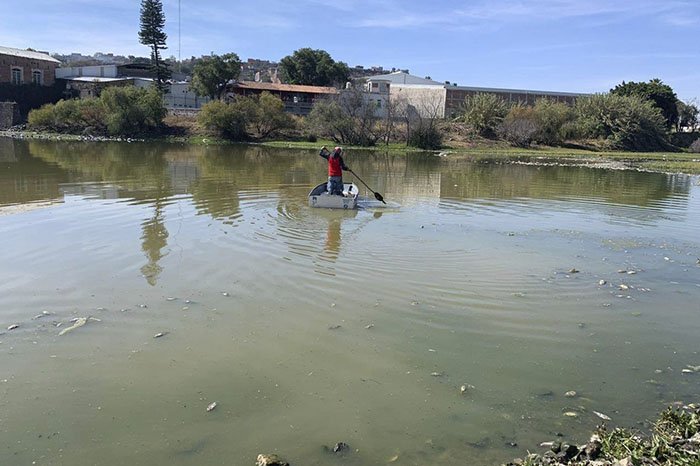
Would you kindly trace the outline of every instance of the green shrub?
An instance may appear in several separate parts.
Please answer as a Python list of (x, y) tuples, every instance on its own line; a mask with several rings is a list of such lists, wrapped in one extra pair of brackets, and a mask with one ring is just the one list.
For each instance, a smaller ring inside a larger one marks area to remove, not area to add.
[(104, 90), (99, 98), (62, 100), (54, 104), (49, 104), (29, 113), (28, 124), (32, 129), (74, 134), (108, 134), (114, 136), (135, 136), (158, 129), (162, 124), (166, 111), (162, 103), (162, 96), (155, 88), (143, 89), (132, 87), (111, 87)]
[(584, 137), (605, 139), (611, 148), (642, 151), (664, 149), (668, 147), (666, 139), (666, 122), (659, 109), (651, 102), (636, 96), (624, 96), (613, 94), (600, 94), (583, 98), (577, 100), (575, 107), (579, 133)]
[(570, 132), (566, 127), (575, 119), (573, 108), (566, 104), (554, 101), (550, 99), (538, 99), (534, 107), (535, 118), (537, 125), (537, 131), (534, 137), (535, 140), (546, 145), (556, 145), (561, 144), (566, 139)]
[(42, 131), (52, 131), (61, 133), (78, 134), (86, 133), (97, 134), (104, 134), (105, 126), (105, 120), (104, 109), (99, 100), (94, 98), (82, 100), (73, 99), (60, 101), (55, 104), (48, 104), (30, 112), (28, 119), (29, 128)]
[(411, 131), (408, 138), (408, 145), (410, 146), (428, 150), (434, 150), (439, 149), (442, 145), (442, 133), (438, 127), (434, 124), (424, 124), (418, 126)]
[(222, 137), (236, 141), (244, 140), (247, 138), (245, 112), (238, 105), (238, 108), (233, 105), (221, 101), (215, 100), (204, 105), (199, 113), (197, 120), (200, 125), (206, 129), (213, 132)]
[(474, 95), (466, 97), (459, 119), (471, 125), (479, 135), (486, 137), (491, 137), (495, 136), (497, 128), (506, 116), (508, 112), (508, 107), (505, 101), (500, 97), (494, 94), (486, 93), (478, 93)]
[(160, 92), (154, 87), (143, 89), (129, 86), (127, 87), (109, 87), (102, 91), (100, 99), (105, 109), (107, 130), (110, 135), (117, 136), (129, 136), (138, 135), (159, 128), (166, 113)]

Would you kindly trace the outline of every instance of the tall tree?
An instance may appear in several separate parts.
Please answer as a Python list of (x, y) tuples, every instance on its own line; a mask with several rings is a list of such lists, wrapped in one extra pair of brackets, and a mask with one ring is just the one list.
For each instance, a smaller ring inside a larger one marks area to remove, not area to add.
[(199, 96), (207, 96), (213, 99), (220, 99), (224, 94), (226, 90), (226, 86), (229, 81), (238, 79), (241, 71), (241, 61), (237, 54), (233, 53), (228, 53), (221, 56), (214, 55), (203, 57), (194, 64), (193, 71), (193, 76), (191, 86), (192, 90)]
[(140, 24), (141, 28), (139, 32), (140, 43), (151, 48), (151, 63), (156, 79), (156, 84), (159, 90), (165, 91), (165, 82), (172, 76), (166, 62), (160, 57), (160, 50), (167, 49), (166, 42), (167, 36), (163, 30), (165, 24), (165, 20), (162, 8), (162, 2), (159, 0), (142, 0), (140, 12)]
[(349, 80), (350, 71), (346, 63), (340, 62), (335, 62), (327, 51), (321, 50), (316, 50), (309, 48), (302, 48), (295, 51), (292, 55), (284, 57), (280, 62), (281, 73), (284, 81), (291, 84), (326, 86), (342, 85)]
[(613, 94), (624, 96), (637, 96), (652, 102), (654, 106), (660, 109), (666, 122), (666, 127), (670, 129), (676, 125), (678, 121), (678, 104), (679, 100), (671, 87), (665, 84), (659, 79), (653, 79), (648, 82), (623, 82), (610, 91)]

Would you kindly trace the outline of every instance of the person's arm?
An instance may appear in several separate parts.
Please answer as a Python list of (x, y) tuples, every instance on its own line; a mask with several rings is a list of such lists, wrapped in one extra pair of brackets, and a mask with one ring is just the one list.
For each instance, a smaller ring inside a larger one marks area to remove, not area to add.
[(341, 169), (345, 171), (349, 171), (350, 170), (349, 167), (346, 166), (342, 157), (343, 156), (339, 156), (340, 161)]
[(325, 146), (323, 146), (320, 151), (319, 156), (323, 157), (324, 159), (328, 160), (330, 154)]

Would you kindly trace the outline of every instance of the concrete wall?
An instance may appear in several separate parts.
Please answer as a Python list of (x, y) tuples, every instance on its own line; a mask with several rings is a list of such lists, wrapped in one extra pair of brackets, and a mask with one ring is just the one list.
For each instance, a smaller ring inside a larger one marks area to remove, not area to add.
[(390, 91), (391, 98), (394, 103), (404, 99), (421, 117), (428, 118), (445, 118), (445, 113), (446, 89), (441, 86), (432, 86), (412, 85), (392, 84)]
[(40, 71), (42, 74), (42, 86), (53, 86), (55, 79), (55, 73), (58, 63), (47, 61), (15, 56), (13, 55), (0, 54), (0, 82), (12, 83), (12, 68), (20, 68), (22, 71), (22, 84), (32, 84), (32, 71)]
[(117, 78), (117, 65), (104, 65), (102, 66), (94, 66), (72, 67), (63, 67), (56, 69), (56, 78), (60, 78), (81, 77), (85, 76), (92, 77), (100, 77)]
[(15, 102), (0, 102), (0, 129), (6, 129), (20, 123), (20, 114), (18, 106)]

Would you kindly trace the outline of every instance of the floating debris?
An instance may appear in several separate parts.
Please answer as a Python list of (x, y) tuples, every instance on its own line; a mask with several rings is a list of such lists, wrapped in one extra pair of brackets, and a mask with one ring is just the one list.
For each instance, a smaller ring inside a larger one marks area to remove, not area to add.
[(7, 330), (13, 330), (19, 328), (19, 324), (13, 324), (9, 326), (8, 325)]
[(620, 284), (619, 287), (619, 289), (624, 290), (628, 290), (629, 288), (629, 286), (625, 284)]
[(217, 402), (212, 402), (206, 407), (206, 411), (209, 412), (214, 410), (217, 406)]
[(397, 461), (399, 459), (399, 455), (395, 455), (393, 456), (387, 460), (388, 463), (392, 463)]
[(573, 390), (569, 390), (571, 391), (567, 391), (564, 396), (569, 398), (573, 398), (577, 396), (577, 392)]
[(568, 273), (572, 274), (579, 273), (579, 270), (575, 269), (577, 268), (574, 268), (570, 269)]
[(32, 318), (34, 320), (38, 319), (51, 315), (51, 313), (47, 311), (42, 311), (42, 313), (37, 315)]
[(594, 414), (600, 418), (607, 421), (611, 421), (612, 419), (608, 416), (602, 413), (595, 411), (593, 411)]
[(72, 326), (64, 329), (57, 335), (62, 336), (69, 332), (85, 325), (90, 317), (81, 317), (72, 320), (70, 321), (74, 322)]
[(149, 307), (145, 304), (140, 304), (139, 307), (142, 308), (147, 308)]
[(166, 301), (174, 301), (178, 298), (172, 297), (166, 297)]
[(334, 445), (334, 446), (332, 450), (334, 453), (340, 453), (348, 451), (350, 447), (347, 443), (343, 442), (339, 442)]
[(334, 325), (332, 325), (327, 328), (330, 330), (336, 330), (341, 328), (342, 326), (338, 324)]
[(564, 416), (573, 418), (578, 417), (578, 413), (573, 411), (568, 411), (563, 413)]
[(186, 301), (185, 299), (185, 304), (191, 304), (192, 302), (191, 300), (187, 299)]
[(686, 367), (694, 372), (700, 372), (700, 365), (696, 366), (691, 365), (687, 365)]
[(226, 297), (228, 297), (231, 295), (227, 292), (222, 292), (221, 294)]
[(620, 269), (616, 272), (621, 273), (627, 273), (627, 270), (623, 269)]
[(469, 390), (474, 390), (475, 388), (476, 387), (470, 384), (464, 384), (460, 386), (460, 394), (464, 394), (465, 393)]
[(603, 279), (599, 280), (598, 284), (600, 285), (598, 286), (603, 286), (607, 284), (606, 280), (601, 280)]
[(444, 372), (432, 372), (430, 375), (434, 377), (441, 377), (445, 375)]
[(627, 272), (628, 275), (633, 275), (637, 273), (637, 272), (633, 270), (630, 270), (628, 271)]
[(374, 324), (369, 324), (365, 326), (365, 329), (370, 329), (374, 327)]
[(168, 334), (170, 332), (159, 332), (152, 337), (155, 338), (160, 338)]
[(694, 371), (690, 369), (683, 369), (682, 368), (681, 373), (686, 374), (690, 374), (694, 373)]

